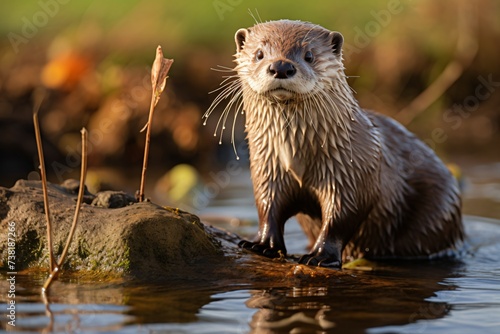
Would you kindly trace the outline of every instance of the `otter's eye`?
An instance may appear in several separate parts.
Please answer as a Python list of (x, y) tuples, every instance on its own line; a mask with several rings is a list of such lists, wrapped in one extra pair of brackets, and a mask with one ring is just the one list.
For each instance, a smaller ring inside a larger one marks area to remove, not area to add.
[(263, 51), (259, 49), (256, 54), (256, 56), (255, 56), (257, 61), (259, 61), (263, 59), (264, 57)]
[(312, 52), (311, 51), (307, 51), (304, 56), (304, 60), (309, 63), (312, 63), (314, 59), (314, 56)]

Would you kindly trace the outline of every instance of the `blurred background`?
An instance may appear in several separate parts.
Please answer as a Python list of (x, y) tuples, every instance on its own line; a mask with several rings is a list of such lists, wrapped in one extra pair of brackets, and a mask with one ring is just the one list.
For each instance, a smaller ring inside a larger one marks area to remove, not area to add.
[(459, 164), (499, 161), (500, 95), (500, 2), (492, 0), (467, 1), (393, 0), (334, 1), (252, 1), (230, 0), (192, 1), (92, 1), (40, 0), (1, 2), (0, 11), (0, 185), (11, 187), (18, 178), (38, 179), (38, 163), (32, 120), (33, 98), (35, 92), (45, 91), (40, 115), (49, 181), (58, 182), (79, 175), (80, 130), (84, 125), (89, 131), (89, 165), (88, 184), (92, 191), (107, 189), (123, 189), (133, 193), (138, 187), (143, 156), (144, 134), (139, 132), (147, 120), (151, 93), (150, 72), (157, 45), (162, 46), (165, 57), (174, 59), (165, 91), (156, 109), (154, 121), (147, 195), (164, 204), (179, 201), (189, 189), (208, 181), (221, 187), (226, 181), (218, 171), (244, 170), (246, 164), (242, 117), (236, 124), (236, 144), (242, 158), (237, 163), (230, 140), (231, 127), (224, 133), (222, 146), (213, 134), (222, 108), (217, 108), (205, 127), (201, 117), (217, 94), (208, 94), (218, 87), (224, 73), (211, 70), (219, 65), (233, 67), (234, 34), (238, 28), (252, 26), (256, 20), (295, 19), (313, 22), (332, 30), (340, 31), (345, 37), (344, 55), (347, 74), (361, 106), (395, 117), (422, 138), (447, 162)]

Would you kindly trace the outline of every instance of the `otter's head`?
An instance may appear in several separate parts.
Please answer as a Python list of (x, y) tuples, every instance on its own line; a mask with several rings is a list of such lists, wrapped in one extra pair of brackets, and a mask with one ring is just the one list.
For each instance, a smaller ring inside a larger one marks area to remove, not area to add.
[(337, 32), (333, 32), (314, 24), (299, 21), (281, 20), (257, 24), (251, 28), (238, 30), (235, 35), (236, 49), (236, 69), (243, 85), (247, 85), (250, 90), (257, 94), (265, 96), (277, 102), (286, 102), (303, 98), (324, 88), (324, 86), (332, 81), (344, 76), (341, 49), (343, 42), (343, 36)]

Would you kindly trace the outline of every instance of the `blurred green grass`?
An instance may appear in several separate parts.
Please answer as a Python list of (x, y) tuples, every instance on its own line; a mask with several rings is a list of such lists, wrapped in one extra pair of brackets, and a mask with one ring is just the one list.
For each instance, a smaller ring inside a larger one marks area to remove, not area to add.
[[(342, 31), (348, 39), (354, 35), (353, 27), (361, 27), (374, 19), (372, 13), (385, 9), (392, 2), (404, 9), (401, 16), (406, 17), (414, 10), (411, 1), (383, 0), (338, 1), (334, 2), (325, 0), (304, 2), (296, 1), (267, 1), (263, 0), (245, 1), (216, 0), (212, 1), (141, 1), (135, 0), (113, 1), (69, 1), (65, 4), (59, 4), (57, 0), (41, 0), (39, 1), (2, 2), (0, 14), (0, 33), (5, 36), (9, 33), (19, 33), (23, 25), (22, 19), (26, 18), (31, 21), (36, 13), (45, 9), (41, 4), (50, 5), (57, 3), (58, 9), (56, 14), (50, 18), (47, 25), (39, 29), (39, 35), (56, 35), (62, 33), (70, 33), (91, 23), (100, 27), (103, 38), (115, 36), (117, 28), (131, 46), (137, 45), (132, 50), (136, 53), (149, 52), (142, 47), (162, 41), (171, 46), (174, 54), (184, 49), (202, 45), (214, 49), (220, 47), (226, 49), (234, 33), (239, 28), (254, 25), (254, 16), (265, 21), (287, 18), (314, 22), (330, 29)], [(393, 32), (398, 30), (389, 29)]]

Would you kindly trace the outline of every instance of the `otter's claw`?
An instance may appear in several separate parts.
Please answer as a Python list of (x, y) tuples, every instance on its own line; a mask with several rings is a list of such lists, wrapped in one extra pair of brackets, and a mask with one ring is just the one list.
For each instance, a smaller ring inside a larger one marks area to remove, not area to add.
[(318, 266), (332, 268), (341, 268), (342, 264), (340, 260), (332, 258), (327, 257), (327, 256), (306, 254), (301, 257), (298, 262), (302, 264), (304, 264), (312, 266)]
[(283, 252), (283, 251), (271, 248), (269, 245), (252, 242), (244, 240), (240, 242), (239, 242), (238, 246), (244, 249), (246, 249), (256, 253), (260, 254), (269, 258), (277, 258), (282, 256)]

